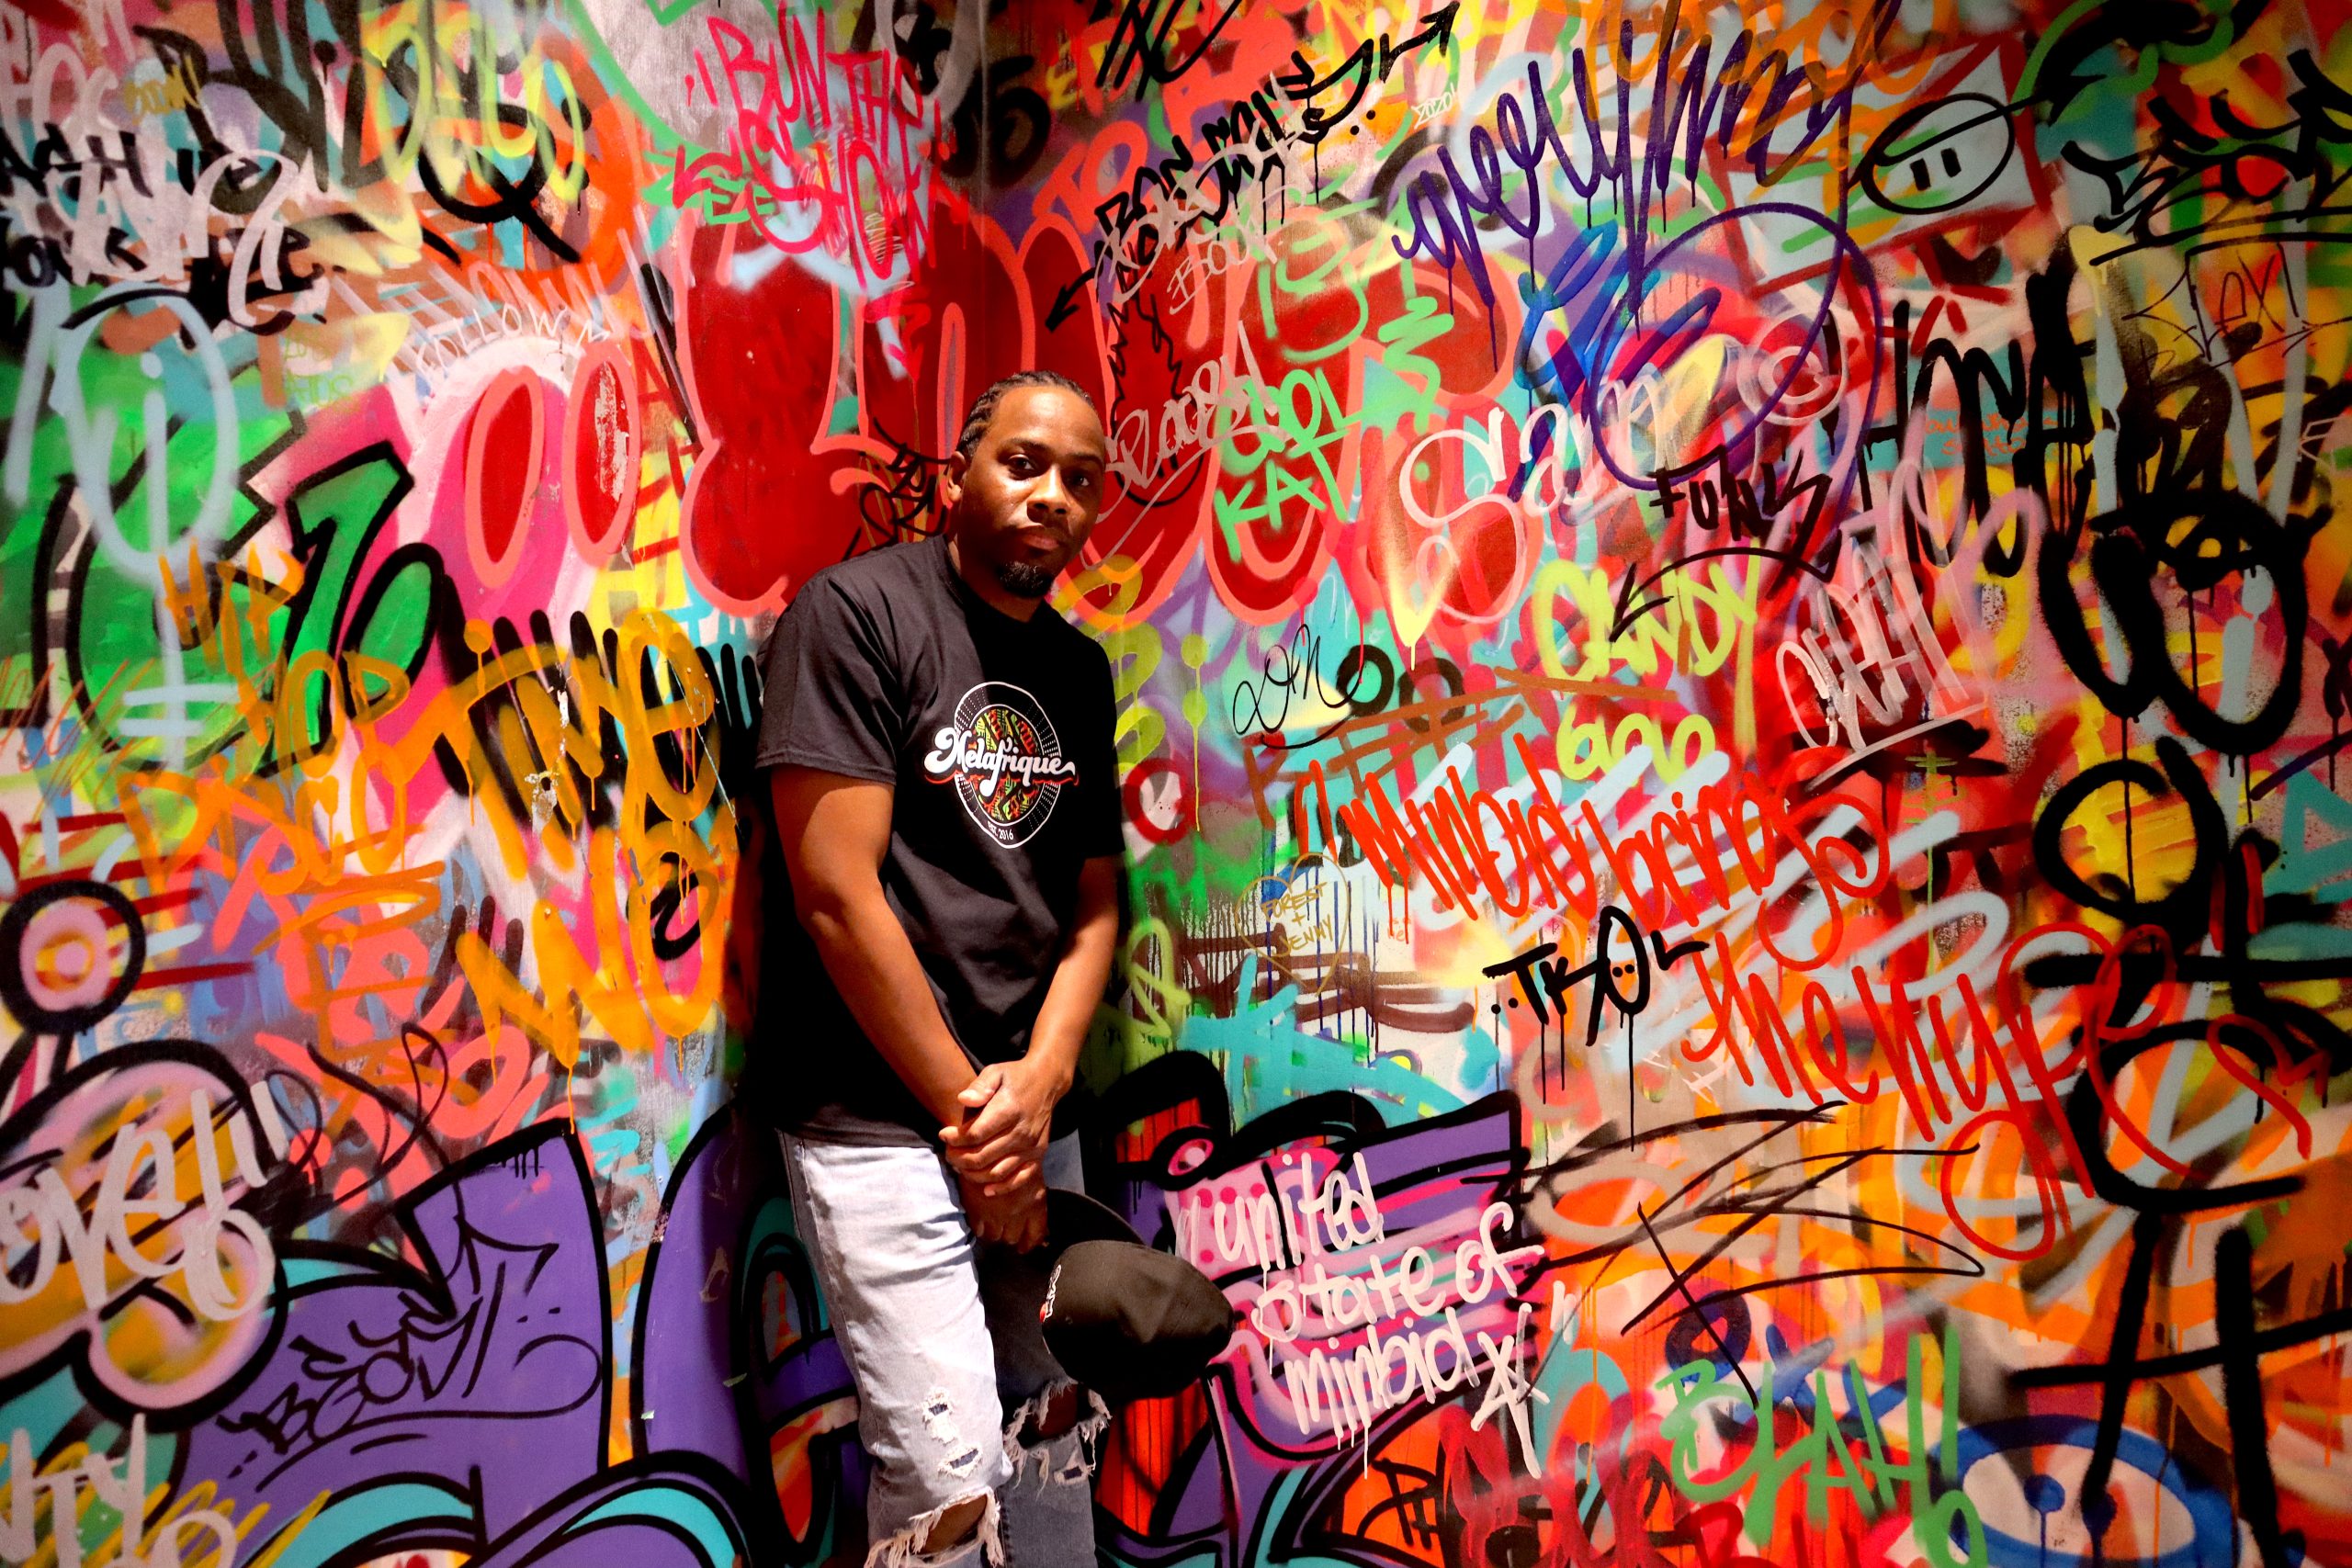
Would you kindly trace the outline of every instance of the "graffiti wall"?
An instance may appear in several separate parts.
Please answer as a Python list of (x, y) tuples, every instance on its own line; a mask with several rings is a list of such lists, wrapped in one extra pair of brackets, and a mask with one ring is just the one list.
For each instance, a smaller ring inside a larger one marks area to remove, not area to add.
[(2334, 512), (2352, 423), (2352, 30), (2338, 6), (2290, 0), (1457, 0), (1424, 10), (1307, 0), (15, 0), (0, 16), (0, 1563), (308, 1568), (857, 1562), (865, 1549), (855, 1397), (791, 1226), (770, 1139), (730, 1102), (746, 1054), (818, 1049), (759, 987), (758, 646), (810, 571), (935, 526), (934, 487), (965, 403), (999, 373), (1043, 364), (1093, 392), (1114, 451), (1107, 513), (1056, 603), (1113, 655), (1133, 913), (1082, 1073), (1097, 1191), (1226, 1286), (1243, 1326), (1202, 1387), (1123, 1413), (1097, 1490), (1104, 1552), (1132, 1568), (1441, 1564), (1447, 1568), (2278, 1568), (2351, 1562), (2352, 803), (2338, 786), (2352, 676), (2352, 528)]

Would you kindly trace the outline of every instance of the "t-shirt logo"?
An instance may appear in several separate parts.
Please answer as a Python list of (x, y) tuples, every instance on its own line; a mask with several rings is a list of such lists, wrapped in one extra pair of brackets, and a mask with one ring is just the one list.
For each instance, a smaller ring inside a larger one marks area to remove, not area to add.
[(1078, 783), (1078, 766), (1063, 753), (1057, 733), (1036, 699), (1026, 690), (1006, 682), (986, 682), (972, 686), (957, 704), (954, 723), (935, 731), (933, 748), (924, 758), (925, 772), (935, 783), (953, 783), (969, 817), (998, 843), (1010, 848), (1024, 842), (1046, 823), (1064, 787)]

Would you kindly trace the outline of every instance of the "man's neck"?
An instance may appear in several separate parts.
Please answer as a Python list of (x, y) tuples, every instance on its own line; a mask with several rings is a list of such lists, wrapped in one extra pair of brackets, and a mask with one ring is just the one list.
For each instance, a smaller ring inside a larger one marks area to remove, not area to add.
[(1033, 618), (1041, 601), (1011, 593), (979, 561), (968, 558), (956, 536), (950, 534), (947, 547), (951, 567), (967, 586), (986, 603), (1008, 616), (1025, 623)]

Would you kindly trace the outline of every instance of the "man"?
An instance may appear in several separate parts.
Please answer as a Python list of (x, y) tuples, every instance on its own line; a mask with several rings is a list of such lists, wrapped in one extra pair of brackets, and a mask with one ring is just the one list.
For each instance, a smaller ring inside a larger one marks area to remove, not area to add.
[(1055, 374), (1030, 370), (994, 385), (973, 406), (940, 489), (944, 528), (933, 538), (871, 552), (815, 575), (778, 623), (766, 657), (761, 742), (793, 910), (770, 915), (762, 1032), (746, 1090), (779, 1120), (798, 1225), (860, 1393), (860, 1434), (875, 1469), (869, 1492), (870, 1565), (916, 1562), (1061, 1568), (1093, 1562), (1091, 1501), (1083, 1447), (1103, 1411), (1059, 1379), (1035, 1325), (989, 1321), (980, 1272), (991, 1243), (1026, 1251), (1044, 1239), (1046, 1186), (1080, 1187), (1075, 1135), (1055, 1122), (1116, 943), (1122, 827), (1113, 754), (1114, 698), (1107, 658), (1042, 601), (1096, 522), (1108, 453), (1099, 416), (1078, 388)]

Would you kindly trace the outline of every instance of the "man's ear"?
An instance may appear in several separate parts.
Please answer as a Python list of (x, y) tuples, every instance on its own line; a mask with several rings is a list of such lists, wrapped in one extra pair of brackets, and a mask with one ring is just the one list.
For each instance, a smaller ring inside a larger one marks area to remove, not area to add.
[(939, 495), (946, 507), (952, 508), (959, 503), (969, 465), (968, 456), (965, 451), (958, 449), (949, 454), (939, 487)]

